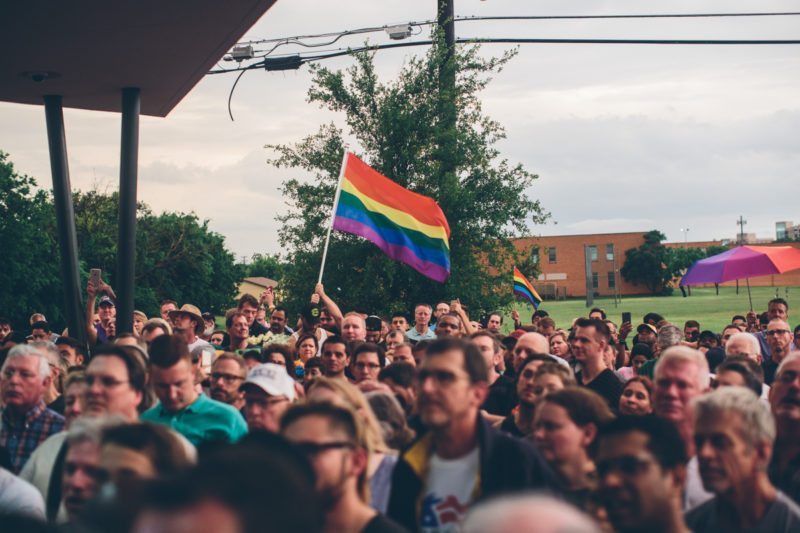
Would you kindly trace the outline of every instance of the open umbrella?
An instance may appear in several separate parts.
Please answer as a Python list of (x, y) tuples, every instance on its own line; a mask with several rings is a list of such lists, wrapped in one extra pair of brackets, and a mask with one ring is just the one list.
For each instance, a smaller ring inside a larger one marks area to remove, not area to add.
[(750, 293), (749, 278), (767, 275), (778, 274), (800, 268), (800, 249), (789, 246), (739, 246), (725, 252), (700, 260), (694, 263), (680, 281), (680, 286), (710, 283), (719, 283), (746, 278), (751, 311), (752, 309), (752, 298)]

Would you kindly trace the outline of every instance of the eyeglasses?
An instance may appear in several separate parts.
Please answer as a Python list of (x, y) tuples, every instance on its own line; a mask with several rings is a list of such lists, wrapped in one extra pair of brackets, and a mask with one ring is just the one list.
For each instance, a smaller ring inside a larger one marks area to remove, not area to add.
[(612, 472), (618, 472), (625, 476), (632, 476), (637, 475), (645, 471), (653, 461), (652, 459), (646, 459), (633, 456), (622, 456), (617, 458), (596, 462), (596, 469), (599, 477), (602, 478)]
[(224, 382), (229, 384), (239, 380), (243, 380), (244, 378), (239, 376), (217, 372), (212, 372), (210, 376), (213, 382), (222, 379)]
[(345, 441), (334, 441), (325, 443), (303, 442), (293, 443), (297, 450), (306, 455), (312, 457), (320, 454), (326, 451), (334, 449), (352, 449), (356, 447), (353, 443)]
[(269, 408), (282, 403), (289, 401), (288, 398), (284, 397), (268, 398), (264, 399), (260, 398), (254, 398), (249, 396), (245, 396), (246, 405), (257, 405), (263, 408)]
[(122, 384), (129, 383), (129, 381), (120, 381), (108, 376), (99, 376), (87, 375), (86, 380), (87, 386), (92, 387), (95, 383), (99, 383), (101, 387), (106, 389), (110, 389)]
[(774, 329), (772, 330), (767, 330), (765, 335), (772, 336), (784, 334), (787, 334), (792, 333), (788, 330), (782, 329)]
[(360, 370), (364, 370), (367, 369), (372, 370), (379, 369), (380, 365), (376, 363), (367, 363), (359, 362), (354, 365), (356, 369)]

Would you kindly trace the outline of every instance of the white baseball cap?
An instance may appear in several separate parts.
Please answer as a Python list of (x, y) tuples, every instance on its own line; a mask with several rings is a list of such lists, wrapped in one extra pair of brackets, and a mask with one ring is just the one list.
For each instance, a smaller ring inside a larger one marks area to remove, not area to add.
[(240, 388), (244, 388), (249, 384), (255, 385), (268, 394), (272, 396), (284, 396), (292, 402), (295, 398), (295, 382), (287, 373), (285, 366), (272, 363), (264, 363), (254, 367), (249, 371), (245, 380)]

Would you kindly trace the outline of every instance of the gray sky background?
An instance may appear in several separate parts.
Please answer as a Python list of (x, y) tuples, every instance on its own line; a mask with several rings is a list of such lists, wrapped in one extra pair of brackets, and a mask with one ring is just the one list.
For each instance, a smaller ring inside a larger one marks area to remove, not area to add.
[[(734, 237), (739, 214), (749, 221), (744, 230), (773, 238), (776, 220), (800, 220), (798, 205), (800, 184), (800, 46), (760, 46), (522, 45), (518, 55), (483, 94), (484, 110), (507, 128), (507, 138), (499, 146), (510, 162), (520, 162), (541, 177), (528, 192), (553, 214), (553, 223), (531, 228), (531, 234), (547, 235), (660, 229), (672, 241), (682, 241), (687, 226), (689, 241)], [(236, 256), (279, 252), (275, 214), (287, 208), (277, 188), (290, 174), (267, 166), (265, 143), (291, 143), (317, 130), (319, 124), (342, 118), (305, 102), (311, 76), (305, 66), (298, 71), (276, 72), (251, 71), (242, 78), (233, 99), (234, 123), (229, 120), (225, 102), (235, 75), (207, 76), (165, 119), (142, 117), (139, 197), (157, 211), (194, 211), (222, 235)], [(463, 22), (455, 25), (458, 37), (800, 39), (800, 17), (669, 20)], [(435, 18), (436, 0), (281, 0), (247, 33), (247, 39), (283, 37)], [(800, 11), (800, 1), (584, 1), (456, 0), (456, 15), (630, 14), (696, 12)], [(119, 156), (119, 115), (66, 109), (65, 118), (73, 188), (117, 188)], [(9, 153), (18, 170), (36, 177), (43, 187), (51, 187), (43, 108), (0, 103), (0, 149)], [(423, 51), (422, 47), (378, 52), (379, 73), (386, 79), (396, 75), (405, 58)], [(353, 60), (344, 58), (325, 62), (330, 68), (346, 68)], [(341, 40), (336, 46), (360, 46), (365, 36)], [(507, 45), (484, 45), (484, 54), (500, 54)], [(389, 42), (385, 34), (371, 34), (370, 43)]]

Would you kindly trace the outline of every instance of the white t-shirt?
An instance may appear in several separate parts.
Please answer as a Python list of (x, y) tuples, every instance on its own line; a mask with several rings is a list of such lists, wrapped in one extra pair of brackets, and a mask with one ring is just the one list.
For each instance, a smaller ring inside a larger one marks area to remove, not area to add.
[(479, 449), (477, 445), (473, 450), (463, 457), (452, 460), (443, 459), (435, 454), (431, 457), (426, 488), (422, 506), (421, 532), (430, 533), (458, 532), (470, 505), (477, 480), (479, 469)]

